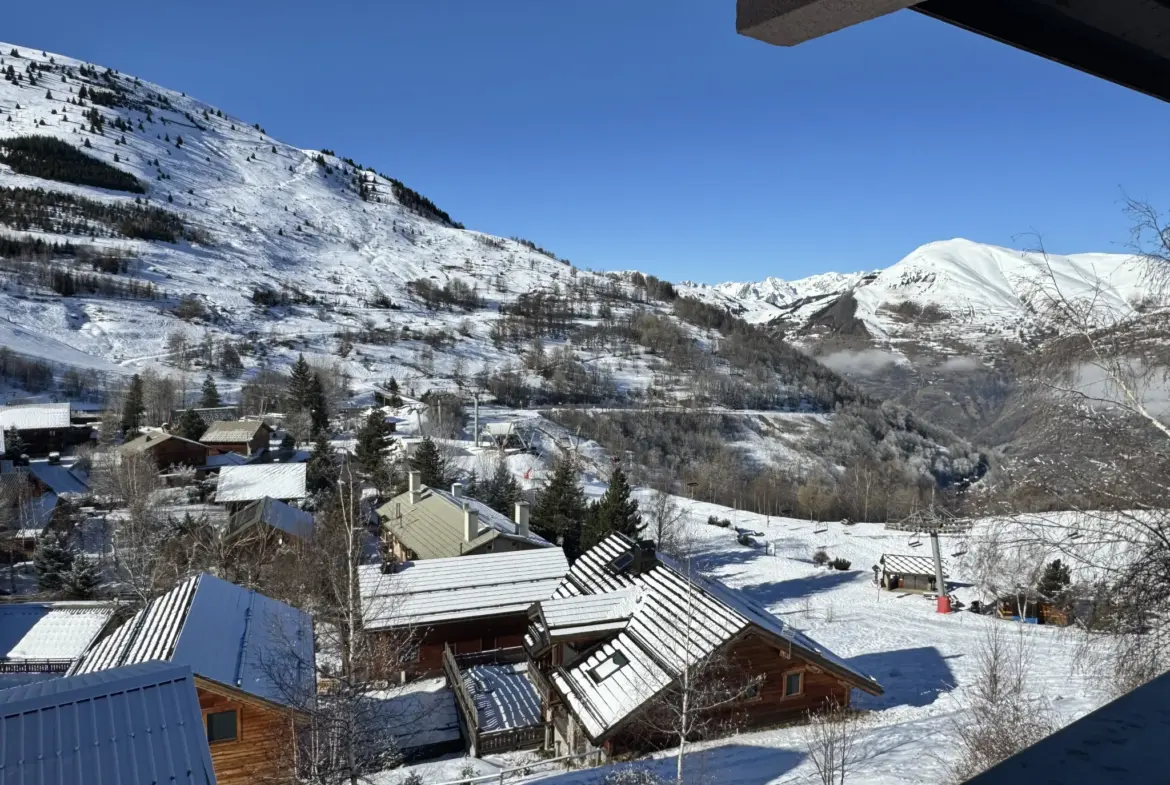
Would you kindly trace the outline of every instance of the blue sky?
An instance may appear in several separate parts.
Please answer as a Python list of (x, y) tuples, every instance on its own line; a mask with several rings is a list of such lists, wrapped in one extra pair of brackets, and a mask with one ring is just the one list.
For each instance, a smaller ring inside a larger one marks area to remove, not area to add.
[(606, 269), (639, 268), (672, 280), (741, 280), (889, 266), (922, 243), (957, 236), (1016, 247), (1034, 245), (1034, 231), (1056, 252), (1124, 250), (1128, 225), (1119, 205), (1123, 192), (1170, 208), (1169, 148), (1170, 106), (906, 11), (790, 50), (771, 47), (734, 33), (734, 0), (593, 0), (584, 4), (534, 0), (392, 0), (388, 2), (168, 2), (55, 0), (51, 3), (7, 3), (0, 36), (15, 43), (83, 58), (181, 90), (264, 126), (273, 136), (304, 147), (328, 147), (403, 180), (474, 229), (528, 238), (583, 266)]

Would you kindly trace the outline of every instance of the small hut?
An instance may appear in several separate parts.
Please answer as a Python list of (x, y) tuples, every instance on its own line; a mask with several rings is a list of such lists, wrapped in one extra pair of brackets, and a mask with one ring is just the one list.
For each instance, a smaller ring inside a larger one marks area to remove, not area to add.
[[(892, 591), (932, 593), (937, 591), (933, 557), (920, 555), (882, 554), (879, 563), (878, 579), (880, 587)], [(948, 567), (944, 559), (943, 564), (944, 581), (947, 577)]]

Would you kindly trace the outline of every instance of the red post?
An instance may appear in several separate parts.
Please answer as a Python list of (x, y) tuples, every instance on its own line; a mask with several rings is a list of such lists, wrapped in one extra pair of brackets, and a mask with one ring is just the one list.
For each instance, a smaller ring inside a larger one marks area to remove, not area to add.
[(943, 614), (949, 614), (951, 611), (951, 604), (949, 596), (945, 594), (940, 594), (937, 599), (937, 612)]

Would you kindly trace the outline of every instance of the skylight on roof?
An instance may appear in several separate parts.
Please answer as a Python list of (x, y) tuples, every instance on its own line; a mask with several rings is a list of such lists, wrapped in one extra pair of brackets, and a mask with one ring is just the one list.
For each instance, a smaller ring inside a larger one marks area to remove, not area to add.
[(626, 572), (632, 564), (634, 560), (634, 555), (632, 551), (626, 551), (615, 558), (609, 563), (608, 568), (615, 574), (622, 574)]
[(610, 676), (622, 667), (629, 663), (628, 659), (620, 650), (616, 652), (593, 668), (588, 671), (590, 676), (597, 684)]

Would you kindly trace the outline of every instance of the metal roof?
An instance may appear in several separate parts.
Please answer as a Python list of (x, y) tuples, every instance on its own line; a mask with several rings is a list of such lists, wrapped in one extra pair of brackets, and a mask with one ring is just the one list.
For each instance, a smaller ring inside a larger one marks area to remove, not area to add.
[(175, 440), (196, 445), (205, 450), (211, 449), (202, 443), (179, 436), (161, 431), (155, 431), (146, 433), (120, 446), (118, 450), (122, 455), (140, 454), (168, 441)]
[(89, 486), (68, 467), (59, 463), (54, 464), (44, 460), (34, 460), (29, 462), (28, 467), (29, 472), (40, 482), (52, 492), (60, 496), (69, 494), (84, 495), (89, 493)]
[(276, 499), (266, 497), (251, 504), (234, 517), (232, 524), (234, 531), (239, 532), (262, 523), (293, 536), (305, 539), (313, 537), (313, 515)]
[(35, 660), (76, 660), (86, 651), (112, 618), (118, 606), (108, 602), (35, 602), (0, 605), (0, 661)]
[(369, 565), (358, 568), (365, 629), (383, 629), (409, 625), (442, 623), (464, 619), (523, 613), (535, 602), (550, 598), (569, 569), (564, 553), (558, 548), (538, 549), (406, 562), (395, 573), (383, 574), (379, 565)]
[(70, 427), (71, 407), (69, 403), (53, 403), (0, 406), (0, 430), (36, 430), (66, 428)]
[[(518, 526), (514, 521), (481, 502), (466, 496), (457, 497), (448, 491), (426, 487), (418, 504), (409, 504), (410, 492), (399, 495), (381, 507), (379, 512), (387, 528), (421, 559), (444, 558), (456, 556), (480, 548), (499, 536), (526, 542), (534, 547), (551, 548), (551, 543), (530, 531), (525, 537), (520, 535)], [(462, 509), (464, 502), (478, 514), (480, 534), (470, 542), (466, 542)], [(399, 509), (403, 512), (400, 520), (396, 515)]]
[(211, 423), (207, 431), (201, 436), (200, 441), (206, 444), (217, 443), (247, 443), (251, 441), (262, 427), (267, 427), (263, 421), (218, 420)]
[(307, 468), (305, 463), (277, 464), (255, 464), (235, 466), (223, 466), (219, 472), (216, 493), (216, 503), (255, 501), (268, 497), (281, 500), (302, 499), (307, 496), (306, 485)]
[[(880, 695), (880, 685), (740, 593), (684, 569), (665, 556), (659, 556), (651, 568), (637, 575), (611, 568), (612, 562), (633, 549), (635, 543), (621, 534), (612, 535), (579, 557), (555, 594), (555, 600), (638, 590), (637, 606), (620, 632), (587, 656), (551, 674), (552, 683), (595, 743), (617, 728), (690, 665), (709, 656), (749, 627), (786, 642), (803, 656), (859, 688)], [(601, 679), (593, 672), (599, 667), (608, 668), (610, 662), (623, 662)]]
[(541, 614), (549, 632), (553, 637), (566, 636), (582, 633), (597, 633), (611, 628), (619, 630), (624, 628), (637, 609), (642, 594), (636, 588), (605, 593), (556, 598), (541, 603)]
[(153, 661), (100, 673), (49, 680), (0, 691), (0, 781), (8, 785), (212, 785), (216, 782), (191, 669)]
[[(929, 556), (893, 554), (883, 554), (880, 560), (885, 572), (907, 575), (927, 575), (933, 577), (935, 573), (933, 558)], [(942, 562), (944, 577), (948, 574), (948, 566), (946, 560)]]
[(160, 660), (189, 665), (197, 676), (279, 704), (296, 705), (296, 698), (311, 693), (315, 686), (312, 622), (308, 614), (260, 594), (204, 573), (192, 578), (149, 604), (85, 655), (72, 672), (82, 674), (149, 660)]

